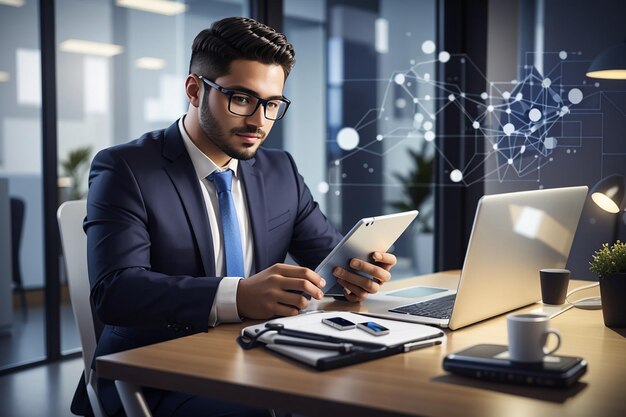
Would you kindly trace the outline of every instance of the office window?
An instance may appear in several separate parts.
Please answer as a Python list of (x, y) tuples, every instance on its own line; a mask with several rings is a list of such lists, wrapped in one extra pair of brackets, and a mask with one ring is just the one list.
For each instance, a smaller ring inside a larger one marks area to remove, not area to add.
[(11, 5), (0, 4), (0, 70), (0, 369), (45, 357), (45, 311), (43, 303), (44, 290), (42, 201), (41, 90), (41, 57), (39, 39), (38, 2), (15, 2)]
[[(286, 94), (293, 102), (284, 124), (284, 148), (293, 154), (309, 186), (325, 213), (342, 232), (347, 232), (358, 219), (402, 210), (400, 202), (406, 202), (409, 208), (414, 204), (405, 194), (405, 190), (419, 194), (416, 200), (422, 213), (414, 227), (399, 240), (394, 249), (400, 260), (395, 276), (404, 276), (433, 271), (433, 237), (432, 160), (434, 156), (435, 121), (438, 108), (435, 63), (439, 49), (435, 44), (435, 1), (386, 0), (376, 1), (322, 1), (284, 0), (285, 33), (296, 49), (296, 65), (287, 83)], [(411, 175), (418, 167), (422, 169), (421, 176)]]
[[(187, 111), (187, 103), (184, 91), (184, 80), (187, 75), (192, 41), (199, 31), (210, 26), (213, 21), (229, 16), (247, 16), (247, 3), (243, 0), (226, 1), (144, 2), (130, 2), (138, 7), (123, 6), (127, 2), (104, 0), (56, 0), (56, 13), (58, 107), (58, 151), (61, 200), (84, 198), (87, 191), (87, 175), (89, 163), (98, 150), (117, 144), (128, 142), (146, 132), (167, 127)], [(70, 312), (62, 321), (62, 349), (68, 350), (79, 346)], [(149, 6), (171, 6), (166, 10)]]

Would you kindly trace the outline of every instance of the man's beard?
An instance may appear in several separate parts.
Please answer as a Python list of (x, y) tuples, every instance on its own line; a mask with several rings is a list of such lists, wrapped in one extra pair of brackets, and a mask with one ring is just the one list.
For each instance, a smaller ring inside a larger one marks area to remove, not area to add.
[[(210, 110), (206, 99), (205, 98), (204, 108), (200, 113), (200, 118), (199, 123), (200, 127), (208, 139), (223, 152), (230, 157), (240, 160), (248, 160), (254, 157), (258, 149), (266, 137), (266, 132), (253, 126), (247, 126), (240, 128), (234, 128), (230, 130), (231, 135), (238, 134), (255, 133), (261, 135), (260, 143), (257, 147), (255, 144), (243, 144), (244, 148), (242, 149), (229, 142), (229, 137), (224, 134), (217, 120)], [(261, 112), (261, 109), (256, 110)]]

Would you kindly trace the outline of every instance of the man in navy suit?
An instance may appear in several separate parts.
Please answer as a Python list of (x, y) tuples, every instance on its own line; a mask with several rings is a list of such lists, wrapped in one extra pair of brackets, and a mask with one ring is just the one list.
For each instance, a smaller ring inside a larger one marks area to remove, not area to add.
[[(294, 50), (283, 35), (249, 18), (226, 18), (199, 33), (193, 43), (189, 74), (184, 87), (190, 104), (186, 114), (168, 128), (143, 135), (137, 140), (99, 152), (92, 163), (85, 230), (88, 238), (88, 258), (92, 300), (97, 316), (105, 325), (96, 350), (97, 356), (201, 332), (221, 323), (295, 315), (309, 303), (306, 295), (321, 300), (324, 280), (312, 270), (342, 238), (322, 214), (287, 151), (259, 149), (276, 120), (283, 117), (290, 103), (282, 94), (284, 83), (294, 63)], [(267, 415), (267, 411), (187, 394), (144, 388), (144, 394), (154, 416)], [(389, 271), (397, 261), (391, 253), (373, 253), (371, 261), (353, 259), (351, 266), (377, 279), (373, 281), (339, 267), (334, 271), (348, 301), (359, 302), (391, 278)], [(237, 223), (241, 273), (234, 277), (227, 273), (229, 259), (222, 215), (226, 211), (212, 174), (229, 171), (229, 187)], [(100, 380), (98, 394), (108, 415), (124, 415), (112, 381)], [(80, 400), (86, 401), (79, 389), (72, 410), (81, 413)], [(288, 252), (300, 266), (283, 264)]]

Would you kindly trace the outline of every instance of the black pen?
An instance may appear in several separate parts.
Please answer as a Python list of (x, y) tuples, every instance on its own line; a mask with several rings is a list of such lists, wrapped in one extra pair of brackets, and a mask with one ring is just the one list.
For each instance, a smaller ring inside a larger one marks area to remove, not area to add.
[(287, 345), (311, 348), (325, 350), (337, 351), (341, 353), (348, 353), (352, 351), (354, 346), (352, 343), (335, 343), (312, 340), (304, 339), (299, 339), (277, 336), (272, 339), (271, 343), (281, 345)]

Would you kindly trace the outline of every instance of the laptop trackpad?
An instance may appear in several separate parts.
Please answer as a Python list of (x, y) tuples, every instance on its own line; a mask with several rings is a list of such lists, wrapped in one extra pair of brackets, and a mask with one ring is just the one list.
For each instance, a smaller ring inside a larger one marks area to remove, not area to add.
[(447, 289), (432, 287), (421, 286), (412, 287), (393, 291), (384, 293), (389, 296), (399, 297), (406, 298), (420, 298), (432, 295), (439, 293), (448, 291)]

